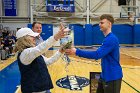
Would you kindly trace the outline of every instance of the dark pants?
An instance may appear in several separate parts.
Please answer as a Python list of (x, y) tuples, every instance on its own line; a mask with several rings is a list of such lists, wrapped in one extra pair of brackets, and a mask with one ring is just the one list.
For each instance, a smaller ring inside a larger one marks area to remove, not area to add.
[(98, 83), (98, 87), (96, 93), (120, 93), (121, 87), (121, 83), (122, 79), (111, 81), (107, 82), (103, 81), (105, 80), (99, 79)]

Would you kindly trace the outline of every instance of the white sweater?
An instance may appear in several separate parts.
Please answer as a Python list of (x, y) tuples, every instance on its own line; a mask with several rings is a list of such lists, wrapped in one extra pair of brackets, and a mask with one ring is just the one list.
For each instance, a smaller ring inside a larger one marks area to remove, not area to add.
[(35, 47), (28, 48), (22, 51), (20, 57), (19, 57), (21, 61), (21, 63), (25, 64), (23, 65), (27, 65), (31, 64), (32, 61), (39, 56), (42, 55), (43, 57), (46, 64), (47, 65), (51, 64), (58, 60), (60, 57), (62, 53), (58, 51), (52, 56), (49, 58), (46, 57), (41, 54), (45, 53), (45, 51), (46, 51), (56, 43), (56, 41), (52, 35), (50, 38), (49, 38), (45, 41)]

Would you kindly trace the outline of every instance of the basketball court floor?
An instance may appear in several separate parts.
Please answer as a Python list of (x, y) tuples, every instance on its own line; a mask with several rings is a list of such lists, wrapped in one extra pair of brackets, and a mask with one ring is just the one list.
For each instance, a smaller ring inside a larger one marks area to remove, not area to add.
[[(100, 60), (94, 61), (96, 60), (91, 60), (77, 57), (73, 56), (70, 56), (71, 62), (68, 64), (61, 58), (56, 62), (53, 64), (48, 66), (49, 72), (50, 72), (54, 87), (55, 88), (50, 91), (53, 93), (91, 93), (95, 93), (90, 91), (91, 87), (90, 86), (90, 72), (101, 72)], [(140, 93), (140, 80), (139, 82), (140, 74), (140, 47), (124, 47), (120, 48), (120, 54), (121, 52), (120, 60), (123, 70), (123, 79), (121, 89), (121, 93)], [(6, 69), (9, 64), (13, 64), (14, 60), (15, 62), (16, 57), (12, 57), (7, 60), (1, 60), (4, 61), (0, 63), (0, 69), (1, 73), (4, 69)], [(47, 55), (47, 57), (51, 56), (54, 52), (55, 54), (55, 50), (53, 51), (49, 50), (51, 51), (46, 52), (50, 55)], [(20, 88), (20, 86), (14, 90), (17, 93), (21, 93)], [(9, 89), (9, 86), (3, 86), (4, 89), (7, 90)], [(18, 75), (17, 77), (19, 77)]]

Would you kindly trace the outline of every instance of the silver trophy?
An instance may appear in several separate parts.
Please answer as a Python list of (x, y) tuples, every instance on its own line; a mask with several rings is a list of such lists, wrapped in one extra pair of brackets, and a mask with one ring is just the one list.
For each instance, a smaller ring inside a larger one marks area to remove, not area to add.
[[(60, 39), (60, 45), (64, 47), (62, 48), (63, 50), (68, 49), (70, 49), (72, 45), (73, 40), (72, 37), (72, 30), (68, 28), (64, 29), (67, 30), (66, 36), (65, 37)], [(66, 69), (67, 69), (67, 67), (71, 61), (68, 55), (64, 54), (63, 59), (66, 63), (67, 61)], [(67, 71), (67, 70), (66, 70), (66, 71)]]

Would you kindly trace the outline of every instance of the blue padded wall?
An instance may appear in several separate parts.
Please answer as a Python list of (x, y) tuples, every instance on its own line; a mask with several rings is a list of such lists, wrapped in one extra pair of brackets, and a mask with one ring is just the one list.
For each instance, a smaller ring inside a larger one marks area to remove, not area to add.
[[(98, 24), (93, 25), (89, 24), (85, 24), (85, 28), (83, 25), (77, 24), (70, 24), (69, 27), (73, 29), (74, 33), (74, 45), (79, 46), (83, 46), (98, 45), (102, 44), (103, 38), (104, 40), (104, 36), (103, 34), (101, 30), (100, 32), (100, 28)], [(140, 44), (140, 24), (137, 24), (133, 26), (126, 24), (114, 24), (112, 28), (112, 32), (118, 37), (120, 44)], [(53, 25), (51, 24), (42, 24), (42, 31), (41, 35), (44, 40), (45, 40), (51, 36), (53, 35)], [(32, 28), (32, 24), (28, 24), (28, 27), (31, 28)]]
[(133, 44), (133, 27), (131, 25), (125, 24), (114, 24), (112, 28), (112, 32), (118, 37), (120, 45), (121, 44)]
[[(49, 37), (53, 35), (53, 25), (51, 24), (42, 24), (42, 29), (41, 38), (42, 36), (43, 40), (47, 40)], [(29, 24), (26, 26), (32, 29), (32, 24)]]
[(42, 31), (41, 35), (43, 39), (43, 40), (47, 40), (49, 37), (53, 35), (53, 25), (51, 24), (42, 24)]
[(93, 36), (92, 31), (93, 33), (92, 28), (92, 24), (86, 24), (85, 27), (85, 46), (89, 46), (92, 45), (93, 38), (92, 34)]
[(27, 27), (31, 29), (32, 29), (32, 24), (27, 24)]
[(74, 45), (79, 46), (83, 45), (81, 46), (83, 46), (85, 41), (84, 33), (85, 35), (83, 25), (77, 24), (70, 24), (70, 29), (73, 25), (74, 37)]
[(133, 26), (134, 37), (132, 38), (134, 38), (134, 42), (132, 43), (136, 44), (140, 44), (140, 24), (137, 24)]
[(97, 45), (102, 44), (104, 37), (104, 36), (101, 30), (100, 29), (99, 24), (95, 24), (94, 26), (93, 24), (93, 30), (92, 34), (93, 38), (92, 36), (93, 40), (92, 43), (94, 44), (92, 45)]

